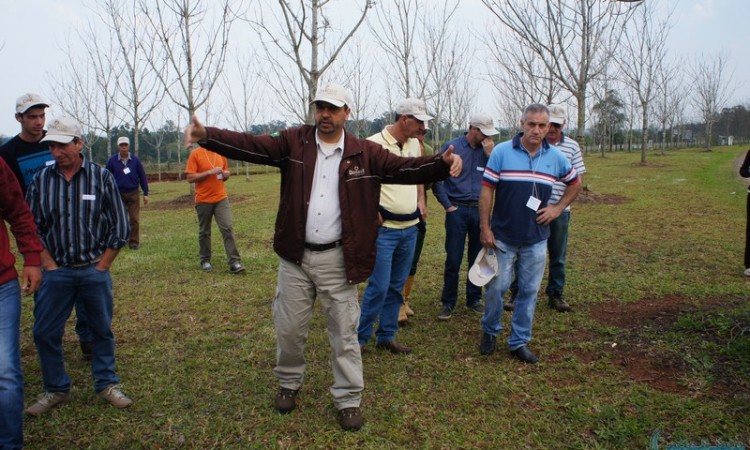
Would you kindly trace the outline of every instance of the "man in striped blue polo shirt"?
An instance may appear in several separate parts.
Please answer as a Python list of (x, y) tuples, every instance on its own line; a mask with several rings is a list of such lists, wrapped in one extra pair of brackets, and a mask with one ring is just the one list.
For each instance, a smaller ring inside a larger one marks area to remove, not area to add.
[[(495, 351), (497, 336), (502, 328), (500, 321), (503, 309), (503, 296), (511, 283), (514, 270), (514, 260), (518, 260), (518, 279), (519, 289), (512, 318), (512, 328), (508, 341), (512, 356), (526, 363), (535, 364), (538, 359), (528, 348), (537, 296), (544, 273), (549, 226), (578, 195), (581, 187), (577, 173), (568, 160), (559, 150), (549, 145), (544, 139), (549, 129), (549, 110), (545, 105), (533, 104), (526, 107), (520, 123), (523, 131), (510, 140), (498, 144), (493, 150), (484, 173), (482, 189), (479, 202), (480, 238), (484, 247), (497, 249), (499, 274), (487, 284), (485, 294), (485, 311), (481, 322), (483, 333), (480, 345), (480, 354), (489, 355)], [(562, 181), (567, 186), (558, 204), (548, 204), (554, 181)]]
[[(570, 217), (570, 205), (564, 209), (559, 217), (550, 223), (550, 236), (547, 242), (547, 246), (549, 257), (549, 266), (547, 284), (545, 291), (548, 297), (550, 307), (560, 312), (569, 312), (572, 307), (563, 299), (563, 291), (565, 283), (565, 268)], [(582, 186), (582, 176), (586, 171), (579, 145), (574, 139), (565, 136), (562, 130), (566, 124), (567, 116), (563, 105), (549, 105), (550, 117), (550, 125), (546, 138), (547, 142), (563, 152), (577, 172)], [(565, 184), (555, 181), (549, 203), (554, 204), (558, 203), (565, 191)], [(510, 297), (503, 306), (506, 311), (512, 311), (514, 302), (518, 291), (517, 279), (509, 287)]]

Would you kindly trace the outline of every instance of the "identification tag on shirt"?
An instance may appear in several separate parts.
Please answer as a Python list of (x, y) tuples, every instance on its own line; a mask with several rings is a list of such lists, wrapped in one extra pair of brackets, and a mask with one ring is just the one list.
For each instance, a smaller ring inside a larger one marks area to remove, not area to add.
[(536, 212), (539, 208), (541, 204), (541, 200), (540, 200), (532, 195), (527, 202), (526, 206)]
[(50, 166), (54, 164), (55, 164), (55, 160), (53, 159), (54, 160), (49, 160), (45, 162), (45, 166)]
[(128, 174), (131, 172), (129, 168), (127, 167), (125, 167), (123, 171), (123, 173), (127, 175)]
[(96, 199), (96, 195), (92, 194), (83, 194), (82, 196), (82, 200), (87, 201), (95, 201)]

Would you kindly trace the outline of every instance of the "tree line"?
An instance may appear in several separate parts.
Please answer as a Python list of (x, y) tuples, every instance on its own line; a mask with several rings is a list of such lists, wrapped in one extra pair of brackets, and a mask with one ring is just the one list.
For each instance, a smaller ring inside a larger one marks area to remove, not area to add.
[(87, 149), (95, 160), (113, 152), (116, 135), (129, 135), (135, 154), (172, 170), (184, 163), (180, 131), (196, 111), (206, 123), (253, 132), (265, 132), (312, 121), (310, 102), (319, 87), (332, 80), (345, 84), (355, 96), (348, 128), (362, 137), (381, 129), (396, 104), (403, 97), (423, 97), (436, 120), (431, 125), (435, 147), (466, 128), (468, 117), (480, 107), (494, 116), (500, 129), (515, 132), (523, 107), (533, 102), (566, 104), (569, 109), (568, 133), (590, 148), (605, 149), (628, 143), (628, 149), (639, 149), (644, 163), (647, 149), (661, 142), (665, 148), (687, 142), (687, 129), (709, 149), (730, 132), (738, 138), (747, 136), (746, 106), (727, 106), (735, 85), (728, 57), (720, 51), (707, 55), (677, 55), (665, 45), (675, 18), (674, 6), (645, 1), (587, 0), (481, 0), (482, 23), (457, 0), (308, 0), (87, 0), (95, 18), (69, 36), (61, 46), (71, 63), (62, 71), (50, 75), (49, 98), (84, 125), (88, 138)]

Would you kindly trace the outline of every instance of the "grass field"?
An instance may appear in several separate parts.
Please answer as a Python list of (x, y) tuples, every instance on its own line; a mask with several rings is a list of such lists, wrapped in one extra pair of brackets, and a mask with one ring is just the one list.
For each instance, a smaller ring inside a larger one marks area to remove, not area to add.
[[(405, 357), (374, 350), (365, 355), (364, 428), (356, 434), (340, 431), (328, 390), (332, 380), (328, 339), (320, 312), (316, 312), (308, 342), (306, 379), (293, 414), (281, 416), (273, 409), (275, 344), (270, 306), (275, 292), (277, 259), (270, 246), (278, 199), (278, 174), (238, 176), (227, 181), (240, 250), (247, 272), (239, 276), (228, 273), (218, 230), (214, 228), (214, 273), (201, 273), (197, 256), (197, 224), (186, 181), (152, 184), (150, 205), (142, 209), (141, 251), (122, 250), (113, 268), (118, 372), (135, 405), (127, 410), (112, 409), (94, 395), (89, 365), (81, 360), (71, 320), (65, 339), (67, 366), (74, 383), (74, 400), (42, 417), (24, 422), (28, 449), (331, 448), (646, 449), (655, 440), (661, 449), (670, 444), (733, 444), (750, 446), (750, 305), (743, 272), (746, 184), (736, 176), (735, 159), (745, 155), (740, 147), (716, 147), (711, 154), (690, 149), (649, 156), (649, 165), (639, 165), (640, 153), (594, 154), (585, 156), (587, 197), (573, 206), (566, 295), (575, 312), (563, 315), (549, 309), (543, 296), (539, 299), (531, 347), (542, 359), (533, 367), (510, 359), (506, 350), (481, 358), (477, 348), (480, 332), (479, 316), (460, 306), (450, 322), (437, 321), (443, 262), (443, 212), (431, 194), (426, 244), (411, 300), (417, 314), (398, 336), (415, 351)], [(27, 405), (41, 390), (40, 370), (32, 338), (32, 300), (25, 298), (22, 322), (22, 349)], [(506, 340), (509, 317), (504, 314), (499, 343)]]

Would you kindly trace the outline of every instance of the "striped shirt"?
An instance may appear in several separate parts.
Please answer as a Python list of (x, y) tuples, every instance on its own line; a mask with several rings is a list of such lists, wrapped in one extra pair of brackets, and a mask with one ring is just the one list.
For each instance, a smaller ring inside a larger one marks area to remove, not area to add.
[[(579, 145), (574, 139), (568, 138), (561, 134), (562, 139), (559, 143), (554, 145), (557, 148), (565, 155), (575, 169), (579, 176), (587, 172), (583, 160), (581, 151)], [(552, 194), (549, 201), (550, 204), (558, 204), (563, 195), (565, 190), (565, 184), (561, 182), (557, 181), (553, 185)], [(570, 211), (570, 205), (568, 205), (565, 210)]]
[(110, 172), (82, 156), (82, 166), (68, 182), (59, 170), (56, 163), (43, 169), (30, 183), (26, 197), (33, 213), (40, 237), (45, 247), (59, 266), (91, 263), (101, 256), (107, 248), (120, 249), (128, 242), (130, 231), (126, 210), (123, 204), (113, 176)]
[(549, 226), (536, 224), (536, 212), (526, 205), (532, 195), (541, 201), (539, 208), (547, 206), (552, 190), (553, 183), (558, 180), (567, 185), (577, 184), (579, 179), (576, 171), (561, 152), (544, 141), (541, 148), (531, 157), (527, 150), (522, 147), (520, 133), (511, 140), (500, 143), (493, 149), (483, 176), (483, 186), (489, 187), (495, 190), (494, 201), (491, 220), (491, 227), (496, 239), (513, 246), (531, 245), (549, 238)]

